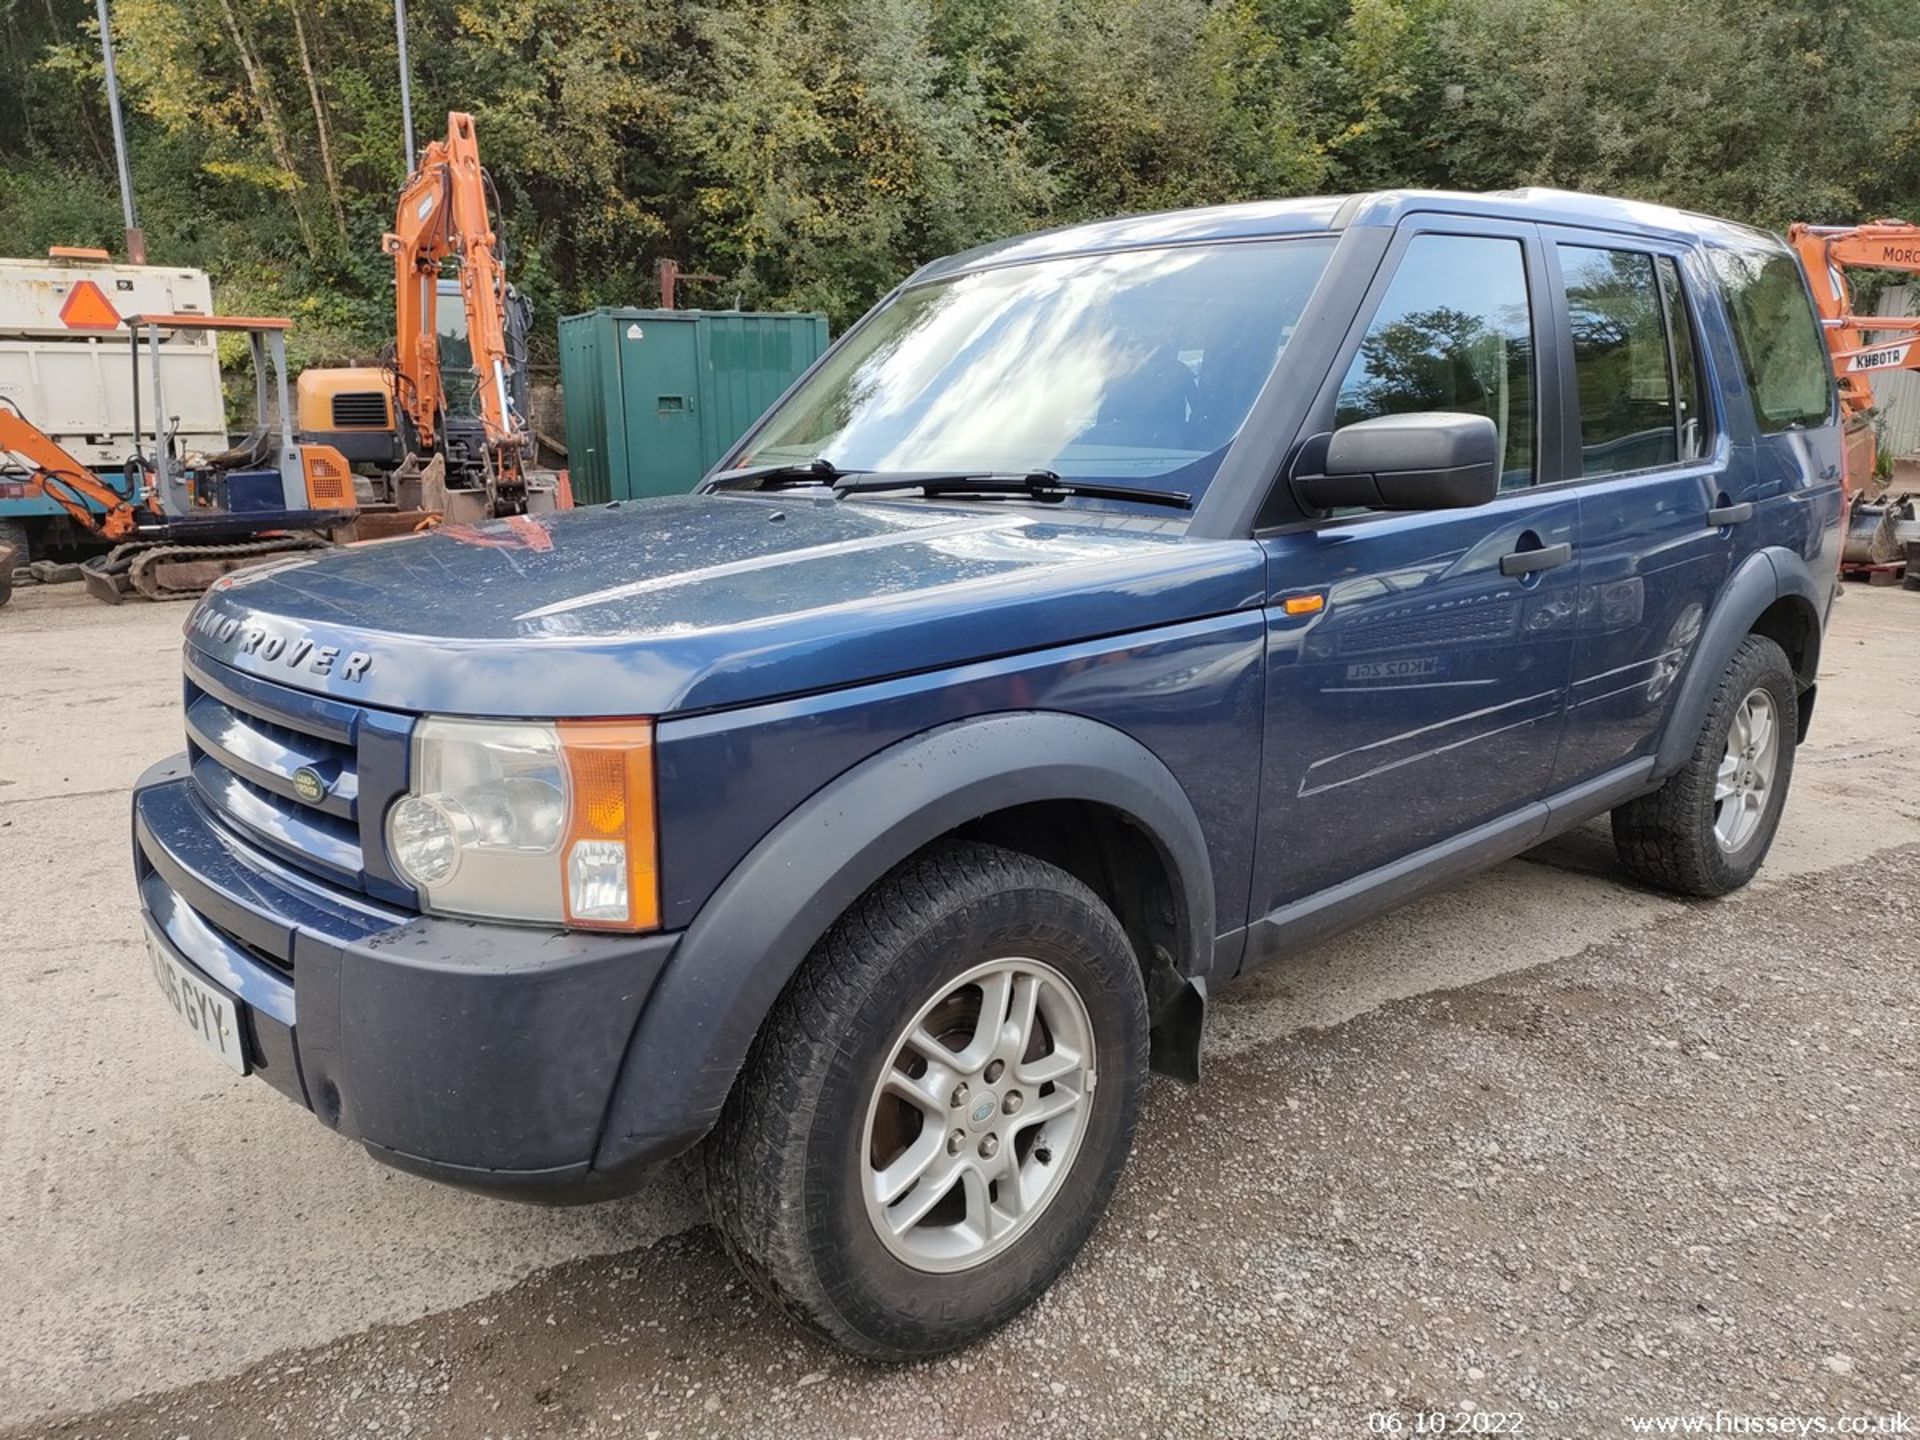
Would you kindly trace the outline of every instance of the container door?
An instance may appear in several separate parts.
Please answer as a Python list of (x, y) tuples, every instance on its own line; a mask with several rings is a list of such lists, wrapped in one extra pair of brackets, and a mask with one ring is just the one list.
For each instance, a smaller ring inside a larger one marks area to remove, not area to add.
[(820, 354), (826, 341), (824, 317), (810, 315), (706, 313), (697, 321), (701, 339), (700, 373), (705, 387), (700, 397), (703, 471), (716, 463)]
[(698, 363), (695, 326), (691, 319), (635, 317), (621, 322), (619, 347), (626, 444), (624, 455), (609, 456), (611, 488), (616, 499), (690, 492), (703, 473), (698, 409)]
[(575, 502), (581, 505), (604, 503), (614, 498), (608, 482), (608, 458), (610, 445), (609, 398), (613, 405), (612, 419), (616, 426), (620, 418), (616, 366), (612, 364), (616, 320), (602, 312), (562, 317), (558, 327), (560, 368), (568, 450), (568, 466)]

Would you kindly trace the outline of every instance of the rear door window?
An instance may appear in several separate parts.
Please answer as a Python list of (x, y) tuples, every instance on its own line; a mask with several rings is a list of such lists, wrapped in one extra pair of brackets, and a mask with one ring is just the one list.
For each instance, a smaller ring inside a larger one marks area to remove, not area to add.
[(1566, 294), (1575, 366), (1583, 473), (1590, 476), (1647, 469), (1674, 463), (1677, 457), (1677, 427), (1671, 359), (1653, 256), (1644, 252), (1563, 245), (1558, 250)]
[(1598, 476), (1652, 469), (1705, 456), (1707, 441), (1694, 333), (1679, 270), (1673, 258), (1640, 251), (1564, 243), (1556, 246), (1565, 293), (1574, 361), (1583, 475)]
[(1762, 434), (1827, 424), (1832, 412), (1833, 382), (1827, 352), (1797, 261), (1783, 251), (1757, 245), (1739, 249), (1714, 248), (1709, 253), (1725, 299), (1758, 426)]
[(1338, 394), (1336, 426), (1391, 414), (1446, 410), (1485, 416), (1494, 420), (1501, 440), (1502, 490), (1528, 487), (1534, 481), (1535, 403), (1533, 330), (1523, 246), (1513, 238), (1424, 234), (1413, 236)]
[(1689, 461), (1705, 457), (1708, 447), (1707, 418), (1701, 402), (1698, 361), (1694, 329), (1677, 264), (1671, 257), (1661, 256), (1657, 260), (1668, 321), (1669, 338), (1673, 350), (1678, 400), (1679, 442), (1680, 460)]

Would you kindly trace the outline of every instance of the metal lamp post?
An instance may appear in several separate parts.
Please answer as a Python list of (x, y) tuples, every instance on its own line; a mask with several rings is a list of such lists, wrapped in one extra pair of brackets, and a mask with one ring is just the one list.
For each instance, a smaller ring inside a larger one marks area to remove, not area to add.
[(122, 204), (127, 255), (131, 263), (144, 266), (147, 258), (144, 236), (138, 222), (117, 80), (108, 4), (108, 0), (96, 0), (106, 88)]
[(416, 165), (416, 158), (410, 94), (410, 70), (407, 43), (406, 0), (395, 0), (395, 12), (399, 70), (400, 95), (403, 114), (403, 138), (407, 174), (412, 175)]

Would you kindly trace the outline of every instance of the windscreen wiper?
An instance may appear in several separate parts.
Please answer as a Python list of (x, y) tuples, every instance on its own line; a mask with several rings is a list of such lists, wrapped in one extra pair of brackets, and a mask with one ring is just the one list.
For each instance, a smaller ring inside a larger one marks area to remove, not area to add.
[(1023, 473), (984, 472), (965, 473), (858, 472), (831, 483), (836, 495), (882, 492), (902, 488), (919, 488), (926, 496), (999, 495), (1018, 496), (1046, 502), (1058, 502), (1071, 496), (1153, 504), (1190, 510), (1193, 496), (1185, 492), (1096, 482), (1064, 479), (1052, 470), (1040, 469)]
[(831, 485), (869, 472), (843, 469), (824, 457), (815, 457), (809, 460), (779, 462), (724, 472), (712, 480), (707, 487), (709, 491), (728, 490), (768, 490), (800, 485)]
[(721, 473), (708, 484), (709, 491), (742, 490), (760, 491), (807, 485), (830, 486), (836, 496), (916, 488), (927, 496), (1006, 495), (1056, 503), (1071, 496), (1154, 504), (1190, 510), (1193, 498), (1187, 492), (1065, 479), (1052, 470), (1039, 469), (1023, 472), (872, 471), (843, 468), (822, 456), (808, 460), (780, 462)]

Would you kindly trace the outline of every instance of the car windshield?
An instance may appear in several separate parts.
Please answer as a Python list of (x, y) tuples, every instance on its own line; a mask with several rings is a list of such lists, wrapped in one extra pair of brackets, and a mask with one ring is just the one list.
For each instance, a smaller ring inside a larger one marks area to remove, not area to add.
[(842, 470), (965, 474), (1053, 472), (1063, 479), (1173, 489), (1197, 496), (1213, 475), (1290, 336), (1335, 243), (1328, 237), (1071, 256), (988, 269), (906, 289), (869, 317), (759, 428), (734, 463), (740, 468), (824, 458)]

